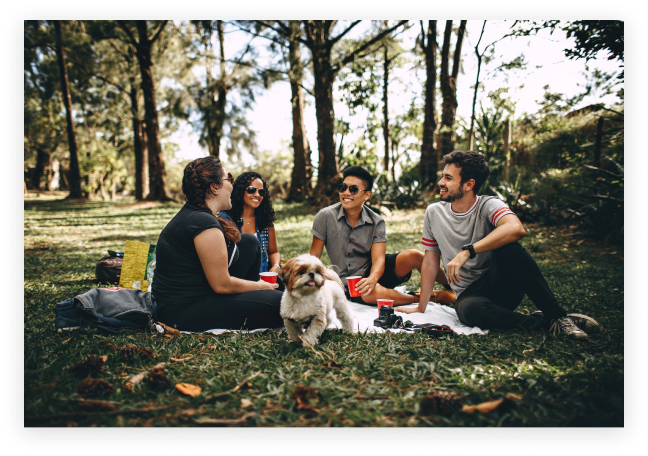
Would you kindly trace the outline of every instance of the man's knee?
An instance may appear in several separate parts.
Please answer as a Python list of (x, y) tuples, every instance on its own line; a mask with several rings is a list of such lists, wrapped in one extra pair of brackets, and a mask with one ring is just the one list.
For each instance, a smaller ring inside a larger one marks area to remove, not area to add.
[(461, 299), (455, 304), (455, 309), (460, 320), (463, 323), (470, 326), (479, 326), (483, 324), (486, 313), (486, 303), (479, 299), (467, 297), (469, 298)]

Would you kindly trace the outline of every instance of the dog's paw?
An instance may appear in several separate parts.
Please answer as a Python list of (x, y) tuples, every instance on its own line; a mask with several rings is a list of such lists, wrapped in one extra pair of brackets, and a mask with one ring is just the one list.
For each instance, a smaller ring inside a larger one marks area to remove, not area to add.
[(318, 344), (318, 338), (316, 337), (312, 337), (304, 336), (306, 337), (302, 337), (302, 339), (304, 343), (304, 345), (308, 344), (309, 345), (314, 346)]

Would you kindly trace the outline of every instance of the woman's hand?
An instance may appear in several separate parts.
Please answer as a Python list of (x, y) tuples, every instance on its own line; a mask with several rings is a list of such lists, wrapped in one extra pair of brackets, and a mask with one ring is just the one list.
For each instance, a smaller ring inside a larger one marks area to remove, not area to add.
[(266, 282), (261, 279), (256, 283), (260, 285), (259, 289), (262, 290), (273, 290), (278, 288), (280, 284), (276, 283), (270, 283)]
[(269, 270), (269, 272), (274, 272), (278, 273), (280, 270), (280, 266), (275, 264)]

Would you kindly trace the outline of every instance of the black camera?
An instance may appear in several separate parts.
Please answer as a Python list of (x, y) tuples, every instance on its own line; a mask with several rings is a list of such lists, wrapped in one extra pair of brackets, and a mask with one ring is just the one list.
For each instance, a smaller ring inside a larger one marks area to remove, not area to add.
[(382, 329), (395, 328), (404, 328), (402, 317), (394, 314), (394, 310), (391, 306), (382, 305), (380, 311), (379, 318), (374, 320), (374, 326), (384, 328)]

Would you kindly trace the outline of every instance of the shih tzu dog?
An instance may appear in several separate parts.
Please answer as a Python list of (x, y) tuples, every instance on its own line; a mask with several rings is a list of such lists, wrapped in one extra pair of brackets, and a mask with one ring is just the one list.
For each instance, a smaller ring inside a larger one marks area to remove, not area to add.
[(341, 281), (338, 275), (330, 269), (325, 268), (321, 261), (315, 256), (305, 254), (290, 260), (281, 269), (279, 275), (286, 288), (281, 301), (280, 314), (283, 318), (290, 340), (301, 341), (310, 345), (316, 345), (320, 336), (332, 321), (331, 310), (335, 309), (337, 317), (342, 324), (344, 332), (353, 332), (353, 317), (350, 311)]

